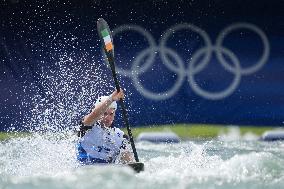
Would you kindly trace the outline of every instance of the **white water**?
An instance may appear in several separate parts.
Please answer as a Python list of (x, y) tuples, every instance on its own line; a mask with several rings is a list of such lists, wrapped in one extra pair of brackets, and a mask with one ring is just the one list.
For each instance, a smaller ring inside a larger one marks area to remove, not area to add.
[(144, 142), (136, 143), (140, 160), (145, 163), (145, 171), (138, 174), (134, 173), (130, 168), (118, 166), (101, 166), (79, 167), (75, 159), (75, 148), (76, 136), (66, 133), (64, 137), (46, 134), (41, 136), (36, 134), (28, 137), (8, 140), (0, 143), (0, 188), (7, 189), (17, 188), (21, 189), (28, 188), (97, 188), (209, 188), (273, 188), (278, 189), (284, 187), (284, 150), (282, 142), (267, 143), (254, 140), (244, 140), (244, 139), (229, 141), (223, 139), (207, 141), (184, 141), (178, 144), (156, 144)]

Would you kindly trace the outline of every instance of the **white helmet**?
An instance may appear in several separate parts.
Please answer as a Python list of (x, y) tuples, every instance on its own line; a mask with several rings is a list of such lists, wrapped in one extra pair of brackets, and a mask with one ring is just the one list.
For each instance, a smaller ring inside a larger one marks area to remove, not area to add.
[[(110, 96), (103, 96), (99, 97), (96, 101), (95, 105), (96, 107), (99, 103), (104, 102), (107, 100), (109, 100)], [(117, 110), (117, 105), (116, 101), (113, 101), (109, 106), (109, 108), (113, 108), (113, 109)]]

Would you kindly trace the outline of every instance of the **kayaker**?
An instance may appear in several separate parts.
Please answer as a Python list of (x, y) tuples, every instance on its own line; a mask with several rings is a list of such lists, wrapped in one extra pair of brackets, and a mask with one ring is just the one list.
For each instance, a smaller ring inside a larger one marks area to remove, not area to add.
[(125, 135), (123, 131), (113, 125), (115, 114), (117, 107), (116, 101), (124, 98), (124, 94), (122, 90), (118, 93), (116, 89), (111, 95), (107, 96), (102, 96), (98, 98), (92, 111), (83, 118), (80, 126), (80, 130), (78, 136), (80, 137), (77, 148), (77, 158), (81, 164), (109, 163), (128, 163), (135, 162), (131, 148), (128, 139), (127, 135)]

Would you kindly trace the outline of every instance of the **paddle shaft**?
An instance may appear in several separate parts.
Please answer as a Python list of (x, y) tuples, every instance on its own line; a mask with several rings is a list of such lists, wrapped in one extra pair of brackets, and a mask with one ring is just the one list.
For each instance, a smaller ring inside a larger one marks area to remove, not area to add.
[[(123, 99), (120, 99), (119, 102), (122, 109), (122, 115), (124, 123), (126, 126), (128, 133), (130, 141), (134, 155), (136, 162), (139, 162), (139, 160), (138, 156), (134, 142), (133, 136), (129, 125), (127, 113), (125, 105)], [(120, 90), (120, 86), (115, 69), (115, 63), (114, 58), (111, 51), (110, 52), (106, 52), (106, 54), (109, 64), (111, 68), (113, 78), (115, 83), (115, 87), (116, 87), (118, 93)]]

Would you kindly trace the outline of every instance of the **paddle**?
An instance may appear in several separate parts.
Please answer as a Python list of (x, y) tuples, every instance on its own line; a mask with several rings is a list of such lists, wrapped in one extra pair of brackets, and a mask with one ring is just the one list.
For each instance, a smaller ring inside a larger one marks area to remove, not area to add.
[[(113, 41), (112, 37), (111, 32), (107, 23), (104, 19), (100, 18), (97, 22), (97, 28), (101, 42), (111, 70), (115, 85), (116, 88), (119, 93), (120, 89), (120, 85), (116, 74), (115, 68), (114, 51)], [(130, 166), (137, 172), (143, 171), (144, 169), (144, 164), (140, 162), (138, 156), (134, 142), (132, 133), (129, 125), (127, 113), (125, 105), (123, 99), (119, 99), (121, 100), (119, 102), (122, 109), (122, 114), (123, 120), (128, 132), (130, 142), (134, 155), (136, 162), (137, 163), (133, 163), (127, 164)]]

